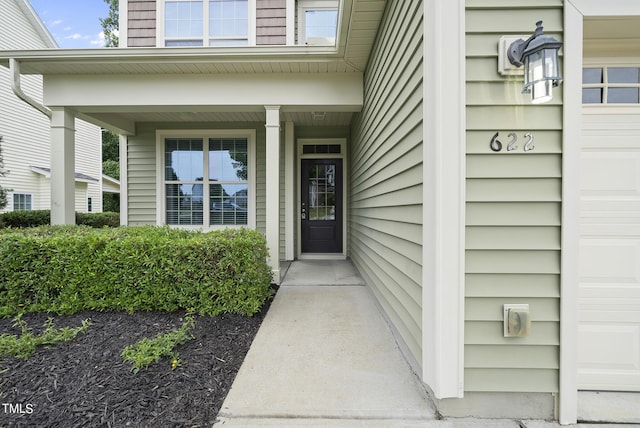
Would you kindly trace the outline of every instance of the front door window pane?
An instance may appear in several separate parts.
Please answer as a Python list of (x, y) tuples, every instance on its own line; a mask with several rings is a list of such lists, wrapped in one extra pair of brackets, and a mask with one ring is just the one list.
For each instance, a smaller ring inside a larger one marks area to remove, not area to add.
[(309, 193), (308, 197), (309, 203), (309, 220), (316, 221), (331, 221), (335, 220), (335, 195), (336, 191), (335, 184), (335, 172), (336, 168), (335, 164), (329, 164), (327, 165), (316, 165), (309, 169), (308, 183)]

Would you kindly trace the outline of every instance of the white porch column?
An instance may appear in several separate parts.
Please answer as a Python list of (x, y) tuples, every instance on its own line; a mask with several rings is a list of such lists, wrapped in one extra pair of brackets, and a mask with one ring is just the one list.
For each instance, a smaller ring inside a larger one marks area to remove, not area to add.
[(269, 249), (269, 263), (273, 271), (275, 283), (280, 283), (279, 249), (280, 235), (280, 215), (279, 206), (280, 196), (279, 192), (280, 178), (280, 106), (265, 106), (266, 112), (266, 213), (266, 238)]
[(67, 109), (52, 109), (51, 126), (51, 224), (55, 225), (64, 224), (75, 224), (75, 116)]
[(296, 203), (295, 192), (295, 150), (294, 123), (288, 120), (285, 124), (285, 131), (284, 135), (285, 143), (285, 230), (285, 260), (293, 260), (295, 255), (294, 238), (295, 234), (294, 232)]

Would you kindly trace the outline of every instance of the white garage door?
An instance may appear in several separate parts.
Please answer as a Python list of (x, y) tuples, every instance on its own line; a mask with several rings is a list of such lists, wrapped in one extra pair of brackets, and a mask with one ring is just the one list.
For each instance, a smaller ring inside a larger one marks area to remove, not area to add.
[[(580, 390), (640, 391), (640, 104), (620, 103), (615, 100), (616, 92), (608, 89), (607, 67), (600, 69), (602, 74), (600, 88), (594, 83), (592, 93), (585, 93), (585, 102), (603, 103), (599, 105), (585, 105), (583, 109), (583, 145), (581, 161), (581, 221), (579, 319), (579, 349), (578, 386)], [(639, 79), (635, 77), (635, 103), (638, 103)], [(585, 83), (590, 77), (585, 73)]]

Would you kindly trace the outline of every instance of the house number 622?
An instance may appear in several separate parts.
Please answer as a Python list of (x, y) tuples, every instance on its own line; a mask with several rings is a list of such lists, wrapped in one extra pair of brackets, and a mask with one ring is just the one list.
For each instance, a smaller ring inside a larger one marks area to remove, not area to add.
[[(491, 139), (489, 145), (491, 150), (495, 152), (499, 152), (503, 149), (503, 144), (499, 139), (498, 141), (499, 132), (496, 132)], [(518, 149), (518, 145), (515, 145), (518, 139), (515, 132), (511, 132), (507, 134), (510, 139), (506, 146), (506, 151), (513, 151)], [(534, 136), (528, 132), (523, 135), (527, 139), (522, 149), (526, 152), (532, 151), (535, 147), (533, 144)]]

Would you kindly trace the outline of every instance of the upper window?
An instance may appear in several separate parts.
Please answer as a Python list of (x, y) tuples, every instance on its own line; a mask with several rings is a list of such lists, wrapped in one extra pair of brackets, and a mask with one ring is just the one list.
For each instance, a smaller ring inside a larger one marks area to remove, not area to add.
[(198, 1), (178, 0), (165, 0), (164, 5), (164, 40), (165, 46), (217, 46), (248, 45), (249, 21), (248, 0), (202, 0)]
[(253, 137), (240, 135), (234, 136), (230, 134), (189, 137), (162, 137), (164, 167), (162, 185), (164, 192), (164, 216), (163, 223), (173, 225), (209, 227), (235, 225), (233, 226), (253, 226), (252, 213), (254, 209), (251, 195), (253, 191), (251, 184), (253, 175), (250, 163), (253, 157)]
[(13, 193), (13, 210), (16, 211), (33, 210), (32, 203), (32, 194), (17, 193)]
[(309, 45), (335, 45), (336, 41), (338, 14), (338, 0), (299, 0), (298, 5), (298, 44)]
[(582, 96), (583, 104), (640, 104), (640, 67), (632, 67), (603, 66), (605, 67), (588, 67), (583, 69), (583, 85)]

